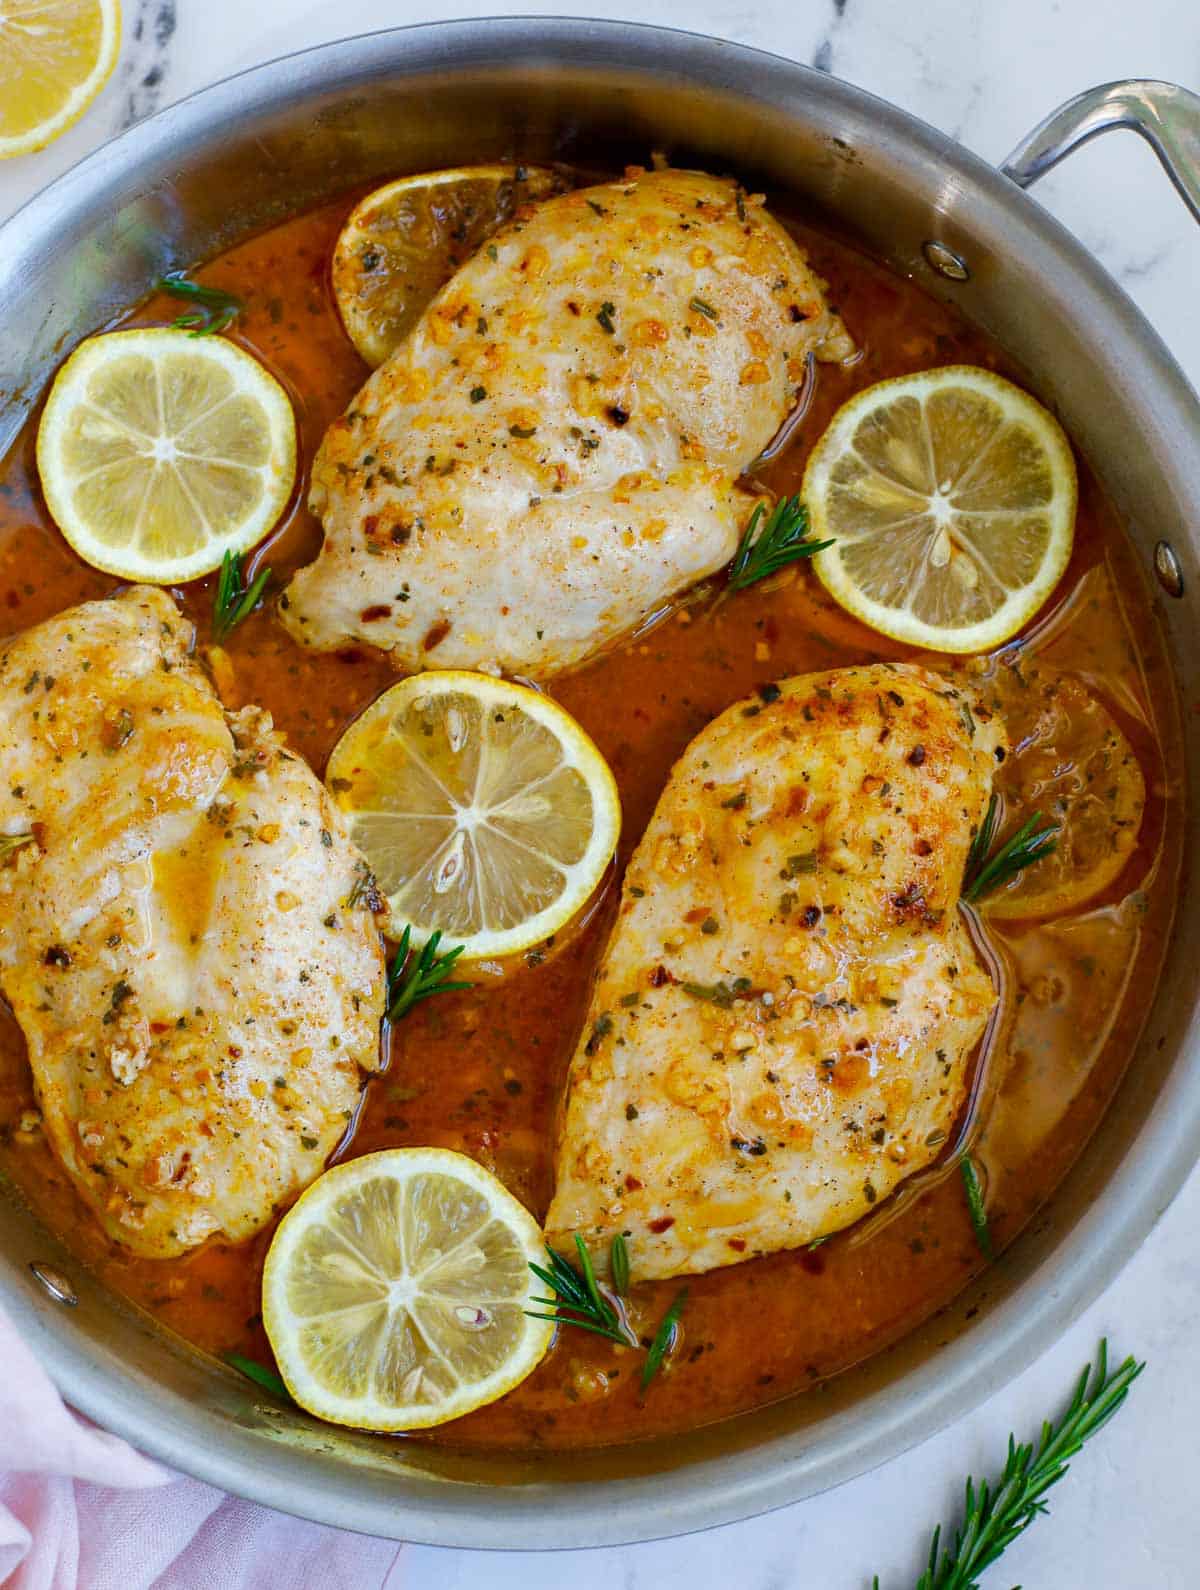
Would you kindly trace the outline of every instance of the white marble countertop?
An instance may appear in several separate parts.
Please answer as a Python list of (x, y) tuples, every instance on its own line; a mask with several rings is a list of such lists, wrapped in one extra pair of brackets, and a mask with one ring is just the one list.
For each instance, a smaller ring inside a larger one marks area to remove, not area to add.
[[(1200, 1582), (1200, 1519), (1194, 1502), (1200, 1467), (1200, 1383), (1191, 1355), (1200, 1333), (1200, 1175), (1195, 1176), (1112, 1288), (1040, 1362), (978, 1410), (909, 1454), (833, 1493), (747, 1523), (658, 1544), (553, 1557), (404, 1548), (390, 1582), (414, 1590), (548, 1590), (567, 1574), (575, 1590), (732, 1585), (742, 1590), (865, 1590), (876, 1571), (885, 1590), (905, 1590), (917, 1577), (932, 1522), (954, 1518), (964, 1474), (996, 1469), (1010, 1428), (1031, 1436), (1105, 1333), (1116, 1351), (1146, 1357), (1150, 1366), (1116, 1425), (1080, 1458), (1053, 1498), (1051, 1516), (1015, 1545), (985, 1582), (999, 1590), (1018, 1583), (1042, 1590), (1194, 1590)], [(714, 33), (817, 65), (894, 101), (996, 161), (1049, 109), (1088, 85), (1126, 76), (1163, 77), (1200, 89), (1200, 6), (1190, 0), (927, 0), (913, 7), (886, 0), (648, 0), (626, 9), (597, 0), (523, 0), (523, 12), (620, 16)], [(335, 37), (409, 22), (497, 12), (496, 0), (256, 0), (125, 0), (125, 45), (114, 79), (83, 121), (48, 151), (0, 167), (0, 217), (106, 138), (131, 122), (235, 69)], [(1040, 185), (1038, 196), (1100, 257), (1170, 344), (1194, 384), (1200, 389), (1200, 235), (1146, 148), (1132, 137), (1112, 137), (1084, 150)]]

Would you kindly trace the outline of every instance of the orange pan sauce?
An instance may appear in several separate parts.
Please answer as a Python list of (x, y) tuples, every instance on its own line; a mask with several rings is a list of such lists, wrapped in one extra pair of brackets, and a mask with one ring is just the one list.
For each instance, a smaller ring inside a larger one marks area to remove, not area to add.
[[(1113, 887), (1075, 916), (1044, 924), (998, 924), (991, 935), (1006, 969), (1002, 1020), (980, 1081), (977, 1147), (995, 1242), (1008, 1243), (1049, 1195), (1097, 1124), (1134, 1045), (1161, 960), (1174, 894), (1176, 756), (1168, 745), (1171, 686), (1152, 609), (1113, 512), (1084, 468), (1072, 564), (1046, 612), (1061, 611), (1044, 654), (1097, 689), (1133, 743), (1147, 780), (1148, 805), (1138, 845)], [(478, 1448), (583, 1447), (679, 1431), (802, 1391), (873, 1353), (946, 1304), (982, 1266), (953, 1164), (918, 1176), (862, 1224), (819, 1245), (691, 1278), (680, 1342), (666, 1371), (641, 1395), (633, 1354), (568, 1328), (533, 1377), (506, 1398), (425, 1438)], [(615, 907), (616, 871), (588, 919), (545, 956), (505, 979), (421, 1004), (393, 1035), (388, 1072), (370, 1084), (349, 1155), (404, 1144), (460, 1148), (488, 1166), (540, 1216), (550, 1200), (553, 1125), (592, 973)], [(796, 673), (912, 655), (840, 611), (802, 568), (718, 604), (699, 600), (551, 687), (597, 741), (619, 781), (625, 821), (620, 864), (638, 840), (677, 755), (714, 715), (758, 684)], [(233, 333), (284, 382), (297, 408), (302, 476), (283, 524), (255, 557), (280, 579), (315, 555), (321, 532), (304, 505), (307, 466), (328, 423), (345, 408), (367, 373), (341, 329), (329, 287), (329, 254), (355, 196), (288, 221), (225, 254), (196, 274), (246, 301)], [(34, 1102), (20, 1029), (0, 1011), (0, 1169), (30, 1205), (106, 1283), (201, 1348), (271, 1359), (259, 1317), (259, 1274), (271, 1231), (239, 1247), (215, 1242), (178, 1261), (138, 1260), (105, 1238), (29, 1121)], [(999, 351), (953, 312), (827, 235), (796, 228), (863, 353), (850, 369), (820, 367), (813, 405), (793, 446), (763, 477), (778, 492), (798, 489), (807, 452), (841, 402), (876, 380), (951, 362), (1006, 369)], [(234, 632), (216, 674), (228, 705), (260, 701), (319, 773), (344, 726), (393, 679), (381, 659), (357, 648), (323, 656), (300, 651), (266, 610)], [(51, 522), (37, 488), (32, 422), (0, 468), (0, 632), (18, 631), (114, 585), (78, 561)], [(635, 1287), (634, 1320), (651, 1332), (677, 1283)], [(175, 593), (207, 643), (213, 594), (211, 578)], [(178, 306), (156, 298), (124, 323), (169, 323)]]

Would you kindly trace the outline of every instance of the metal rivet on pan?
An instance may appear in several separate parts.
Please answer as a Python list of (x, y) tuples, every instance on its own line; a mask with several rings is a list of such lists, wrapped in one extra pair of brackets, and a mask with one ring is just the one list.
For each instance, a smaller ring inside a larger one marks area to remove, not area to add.
[(1178, 557), (1170, 543), (1161, 539), (1156, 545), (1154, 553), (1154, 568), (1160, 584), (1168, 595), (1179, 599), (1184, 593), (1184, 580)]
[(933, 270), (944, 277), (954, 281), (962, 282), (970, 279), (970, 271), (964, 259), (946, 245), (936, 240), (931, 240), (923, 243), (922, 250), (927, 262)]
[(50, 1266), (31, 1262), (29, 1268), (45, 1290), (54, 1300), (68, 1307), (75, 1307), (78, 1301), (76, 1292), (70, 1281), (58, 1270)]

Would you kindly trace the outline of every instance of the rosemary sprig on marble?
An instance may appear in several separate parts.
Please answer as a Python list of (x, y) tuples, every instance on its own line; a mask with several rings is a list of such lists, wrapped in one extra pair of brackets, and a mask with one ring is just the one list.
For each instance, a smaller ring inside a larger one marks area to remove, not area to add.
[[(1075, 1385), (1069, 1405), (1057, 1423), (1043, 1422), (1039, 1442), (1019, 1445), (1010, 1434), (1005, 1465), (997, 1481), (966, 1479), (962, 1522), (955, 1528), (953, 1547), (942, 1547), (942, 1525), (934, 1528), (926, 1567), (914, 1590), (978, 1590), (980, 1577), (1037, 1518), (1049, 1512), (1044, 1496), (1068, 1471), (1069, 1462), (1117, 1411), (1145, 1366), (1129, 1356), (1111, 1375), (1108, 1370), (1106, 1341), (1101, 1341), (1095, 1368), (1085, 1367)], [(873, 1580), (874, 1590), (881, 1590), (878, 1575)]]

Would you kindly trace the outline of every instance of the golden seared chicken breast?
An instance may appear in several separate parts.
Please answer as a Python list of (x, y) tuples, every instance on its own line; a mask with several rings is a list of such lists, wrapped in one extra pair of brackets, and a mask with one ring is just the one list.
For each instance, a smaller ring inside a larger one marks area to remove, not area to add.
[(968, 1061), (997, 999), (956, 908), (970, 839), (986, 808), (1002, 730), (947, 681), (916, 667), (877, 665), (793, 678), (727, 710), (696, 738), (677, 765), (626, 874), (619, 917), (602, 962), (585, 1032), (572, 1065), (548, 1231), (602, 1240), (627, 1232), (632, 1269), (639, 1278), (702, 1271), (810, 1241), (852, 1223), (938, 1153), (964, 1100)]
[(840, 361), (853, 347), (797, 246), (761, 205), (726, 179), (664, 170), (578, 191), (543, 202), (484, 247), (446, 286), (399, 349), (368, 381), (346, 415), (329, 430), (314, 465), (311, 504), (326, 530), (320, 557), (294, 577), (280, 604), (283, 620), (296, 639), (321, 650), (364, 641), (387, 652), (398, 669), (490, 667), (544, 677), (587, 658), (733, 556), (752, 500), (734, 483), (771, 438), (796, 400), (808, 355)]
[(216, 1232), (236, 1241), (250, 1235), (320, 1172), (356, 1106), (363, 1068), (375, 1068), (385, 979), (380, 939), (370, 912), (351, 901), (364, 866), (318, 780), (282, 744), (261, 709), (226, 713), (191, 654), (193, 629), (159, 589), (134, 588), (113, 599), (79, 606), (0, 644), (0, 985), (24, 1032), (47, 1139), (111, 1236), (144, 1256), (176, 1255)]

